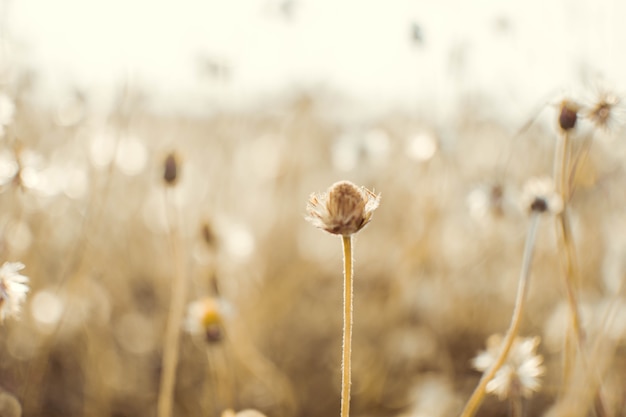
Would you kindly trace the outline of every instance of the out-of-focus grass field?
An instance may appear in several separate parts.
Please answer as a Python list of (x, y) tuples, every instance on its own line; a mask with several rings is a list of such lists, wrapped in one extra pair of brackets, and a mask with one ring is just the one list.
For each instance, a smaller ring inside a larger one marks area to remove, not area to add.
[[(324, 190), (333, 181), (346, 178), (382, 193), (382, 202), (370, 225), (356, 237), (353, 416), (455, 416), (481, 375), (469, 365), (490, 334), (506, 330), (514, 299), (528, 219), (517, 204), (522, 183), (533, 175), (550, 175), (555, 136), (550, 126), (537, 123), (518, 136), (497, 121), (477, 117), (470, 109), (444, 131), (410, 114), (390, 113), (355, 126), (341, 125), (324, 112), (326, 98), (302, 94), (254, 111), (218, 113), (198, 118), (150, 114), (130, 91), (125, 92), (109, 116), (90, 114), (88, 101), (76, 101), (62, 113), (30, 104), (26, 94), (15, 94), (15, 116), (2, 143), (2, 259), (23, 261), (32, 285), (20, 319), (2, 324), (0, 385), (19, 399), (27, 416), (152, 416), (155, 412), (165, 323), (174, 271), (170, 229), (175, 226), (184, 263), (184, 277), (192, 282), (188, 302), (208, 296), (219, 297), (224, 306), (223, 340), (208, 345), (203, 338), (182, 332), (175, 395), (175, 415), (215, 415), (227, 408), (256, 408), (272, 416), (317, 416), (338, 413), (341, 333), (341, 240), (314, 229), (302, 219), (309, 192)], [(611, 392), (613, 410), (622, 407), (623, 375), (624, 306), (619, 284), (623, 276), (624, 147), (619, 137), (608, 140), (604, 136), (593, 145), (576, 181), (577, 189), (571, 208), (582, 278), (580, 298), (586, 332), (591, 342), (611, 340), (611, 349), (597, 369)], [(523, 335), (543, 337), (539, 348), (548, 370), (539, 393), (527, 402), (529, 415), (538, 415), (556, 402), (560, 386), (560, 352), (565, 323), (564, 291), (559, 273), (553, 219), (542, 220)], [(181, 174), (175, 187), (166, 187), (162, 175), (164, 157), (175, 149)], [(481, 415), (505, 414), (506, 402), (488, 398)]]
[[(513, 307), (529, 219), (519, 200), (524, 183), (532, 177), (553, 175), (559, 97), (537, 97), (540, 111), (513, 122), (490, 112), (499, 104), (472, 92), (456, 114), (431, 120), (418, 112), (395, 109), (359, 117), (338, 117), (337, 109), (355, 104), (338, 92), (299, 89), (256, 105), (187, 114), (155, 111), (145, 92), (128, 85), (120, 89), (112, 106), (104, 111), (83, 91), (41, 105), (29, 74), (15, 74), (0, 85), (0, 123), (5, 128), (0, 143), (0, 261), (22, 261), (31, 286), (20, 316), (0, 323), (0, 409), (10, 395), (20, 402), (23, 416), (155, 417), (167, 320), (174, 279), (189, 280), (188, 304), (211, 296), (220, 310), (218, 341), (187, 331), (188, 323), (180, 322), (180, 343), (174, 395), (174, 416), (220, 416), (224, 410), (258, 409), (270, 417), (319, 417), (339, 414), (342, 324), (342, 258), (340, 238), (318, 231), (304, 220), (307, 197), (343, 178), (383, 194), (371, 223), (355, 237), (355, 288), (352, 417), (457, 417), (482, 375), (470, 365), (490, 335), (507, 331)], [(577, 292), (586, 344), (569, 385), (563, 385), (563, 351), (569, 321), (553, 216), (541, 219), (521, 337), (541, 337), (538, 351), (546, 368), (539, 392), (524, 400), (525, 416), (591, 416), (592, 387), (600, 381), (609, 416), (626, 415), (626, 303), (622, 282), (626, 273), (626, 150), (619, 98), (609, 129), (598, 129), (582, 116), (572, 137), (573, 197), (568, 203), (580, 276)], [(502, 416), (510, 412), (508, 402), (488, 395), (478, 416)], [(164, 160), (174, 151), (180, 174), (173, 186), (163, 180)], [(578, 409), (563, 411), (563, 403), (579, 397)]]

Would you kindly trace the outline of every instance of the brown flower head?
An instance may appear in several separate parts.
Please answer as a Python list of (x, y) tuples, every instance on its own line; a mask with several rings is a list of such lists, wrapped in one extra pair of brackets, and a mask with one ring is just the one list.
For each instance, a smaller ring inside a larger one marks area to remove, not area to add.
[(163, 178), (166, 184), (171, 186), (175, 185), (177, 181), (179, 176), (180, 166), (179, 158), (175, 152), (170, 152), (166, 157), (163, 163)]
[(380, 196), (363, 187), (359, 187), (348, 181), (341, 181), (332, 185), (326, 193), (314, 193), (310, 196), (307, 207), (308, 216), (305, 218), (314, 225), (330, 233), (346, 236), (352, 235), (362, 229), (371, 219), (374, 210), (379, 206)]
[(578, 104), (572, 101), (564, 100), (560, 103), (559, 118), (558, 120), (560, 128), (564, 131), (572, 130), (576, 125), (580, 108)]

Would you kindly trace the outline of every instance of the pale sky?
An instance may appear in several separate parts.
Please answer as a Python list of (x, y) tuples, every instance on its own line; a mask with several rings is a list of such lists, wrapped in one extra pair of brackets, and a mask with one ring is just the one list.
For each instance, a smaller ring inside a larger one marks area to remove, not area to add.
[[(297, 86), (325, 85), (354, 97), (383, 106), (429, 101), (434, 107), (447, 108), (448, 103), (464, 91), (481, 91), (499, 100), (519, 102), (525, 110), (550, 92), (591, 80), (591, 75), (601, 74), (613, 87), (622, 88), (621, 74), (626, 74), (626, 30), (621, 22), (626, 14), (626, 2), (615, 0), (584, 1), (580, 0), (449, 0), (431, 1), (295, 0), (294, 16), (287, 20), (280, 12), (280, 0), (107, 0), (8, 0), (8, 33), (18, 42), (19, 58), (41, 72), (47, 88), (59, 91), (74, 84), (93, 92), (106, 92), (125, 79), (131, 79), (157, 92), (162, 101), (196, 103), (192, 99), (218, 93), (225, 100), (239, 102)], [(227, 63), (232, 69), (231, 81), (219, 87), (198, 77), (198, 56), (209, 56)], [(410, 43), (410, 28), (414, 21), (421, 27), (424, 41), (421, 46)], [(453, 71), (451, 62), (463, 63)]]

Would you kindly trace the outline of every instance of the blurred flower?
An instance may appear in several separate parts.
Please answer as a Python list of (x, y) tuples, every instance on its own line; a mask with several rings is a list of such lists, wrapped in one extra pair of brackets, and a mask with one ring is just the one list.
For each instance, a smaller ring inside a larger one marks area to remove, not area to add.
[(528, 180), (524, 187), (524, 191), (522, 195), (522, 207), (529, 212), (542, 213), (547, 212), (553, 214), (557, 214), (561, 212), (563, 208), (563, 202), (561, 197), (555, 192), (554, 184), (550, 178), (533, 178)]
[(504, 185), (497, 182), (487, 184), (483, 184), (475, 188), (467, 195), (466, 202), (469, 209), (470, 213), (475, 219), (479, 220), (490, 217), (500, 217), (504, 215), (506, 202), (505, 189)]
[(252, 409), (248, 409), (235, 413), (232, 409), (228, 409), (223, 411), (221, 417), (266, 417), (264, 414), (256, 410)]
[[(493, 379), (488, 383), (486, 388), (487, 392), (496, 394), (501, 399), (507, 398), (513, 389), (519, 390), (524, 397), (529, 397), (540, 388), (539, 377), (544, 374), (545, 369), (542, 365), (543, 357), (535, 353), (540, 341), (540, 337), (524, 338), (517, 337), (514, 341), (508, 356), (503, 365), (496, 373)], [(491, 335), (487, 341), (487, 350), (481, 352), (472, 360), (472, 364), (477, 371), (485, 372), (494, 364), (500, 353), (503, 340), (502, 335)]]
[(118, 141), (114, 160), (117, 167), (122, 173), (128, 176), (134, 176), (140, 174), (145, 168), (148, 158), (148, 154), (144, 143), (140, 138), (133, 136), (126, 136)]
[(564, 131), (572, 130), (576, 125), (578, 116), (578, 112), (580, 111), (581, 107), (580, 105), (570, 100), (565, 99), (561, 101), (559, 109), (559, 118), (558, 120), (560, 128)]
[(185, 328), (190, 334), (203, 335), (209, 343), (213, 343), (221, 341), (223, 336), (223, 330), (222, 328), (225, 308), (221, 301), (213, 297), (207, 297), (193, 302), (189, 304), (185, 321)]
[(606, 90), (600, 91), (595, 99), (585, 111), (584, 116), (591, 121), (596, 128), (606, 131), (610, 130), (623, 118), (624, 110), (621, 98), (617, 95)]
[(170, 152), (166, 157), (163, 164), (163, 178), (167, 185), (171, 186), (175, 185), (177, 181), (179, 176), (180, 166), (180, 162), (179, 158), (175, 152)]
[(341, 181), (332, 185), (326, 193), (313, 193), (310, 197), (307, 206), (308, 215), (306, 219), (313, 225), (330, 233), (346, 236), (354, 234), (363, 228), (371, 219), (373, 212), (378, 206), (381, 197), (363, 187), (359, 187), (348, 181)]
[(0, 268), (0, 322), (8, 317), (19, 315), (21, 305), (24, 301), (29, 288), (27, 284), (28, 278), (19, 273), (24, 267), (23, 263), (15, 262), (5, 262)]
[(435, 373), (429, 373), (421, 376), (419, 381), (411, 391), (412, 401), (412, 407), (405, 413), (400, 415), (400, 417), (440, 417), (456, 415), (461, 402), (455, 393), (452, 382), (446, 377)]
[(432, 134), (425, 132), (421, 132), (409, 138), (406, 147), (407, 155), (412, 159), (418, 162), (425, 162), (431, 159), (436, 153), (438, 149), (438, 141)]

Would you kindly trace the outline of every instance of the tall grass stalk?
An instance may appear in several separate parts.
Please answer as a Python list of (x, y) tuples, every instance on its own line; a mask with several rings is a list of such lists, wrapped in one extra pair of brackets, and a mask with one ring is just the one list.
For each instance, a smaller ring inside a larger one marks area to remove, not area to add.
[(518, 333), (525, 306), (530, 278), (531, 269), (537, 230), (540, 218), (539, 213), (533, 212), (531, 216), (528, 232), (526, 239), (515, 305), (510, 325), (502, 344), (502, 349), (498, 357), (490, 369), (484, 373), (473, 393), (462, 412), (461, 417), (473, 417), (482, 403), (486, 394), (487, 385), (493, 378), (497, 372), (505, 362), (515, 339)]
[[(575, 161), (571, 161), (571, 147), (570, 128), (562, 128), (558, 137), (557, 149), (555, 153), (554, 172), (555, 184), (563, 202), (563, 209), (556, 217), (558, 244), (562, 274), (565, 288), (570, 317), (570, 327), (564, 338), (563, 369), (563, 389), (569, 386), (576, 359), (576, 353), (580, 354), (581, 365), (591, 375), (592, 371), (589, 366), (585, 351), (585, 336), (582, 329), (577, 297), (577, 288), (580, 284), (580, 272), (579, 272), (575, 246), (568, 214), (568, 207), (572, 192), (572, 182), (575, 178), (575, 169), (583, 153), (577, 156)], [(602, 387), (599, 383), (594, 400), (594, 408), (597, 416), (602, 417), (608, 415), (602, 393)], [(562, 114), (567, 111), (567, 104), (563, 104)]]
[[(580, 348), (583, 342), (576, 290), (579, 274), (575, 249), (568, 214), (568, 205), (570, 194), (569, 180), (570, 164), (570, 136), (568, 130), (562, 130), (558, 138), (557, 149), (555, 153), (555, 183), (558, 191), (563, 201), (563, 210), (556, 217), (556, 221), (559, 253), (562, 273), (570, 316), (570, 331), (573, 335), (576, 345)], [(575, 350), (570, 338), (567, 334), (565, 338), (563, 372), (564, 386), (566, 386), (571, 374), (572, 367), (575, 359)]]
[(184, 314), (185, 302), (188, 286), (187, 278), (185, 274), (181, 240), (178, 225), (178, 212), (174, 203), (173, 189), (169, 187), (166, 191), (166, 204), (170, 200), (166, 207), (173, 206), (173, 214), (169, 222), (170, 228), (170, 239), (172, 254), (175, 266), (175, 271), (172, 284), (172, 296), (166, 326), (164, 347), (162, 361), (162, 371), (157, 408), (157, 417), (168, 417), (172, 415), (174, 391), (179, 354), (180, 327)]

